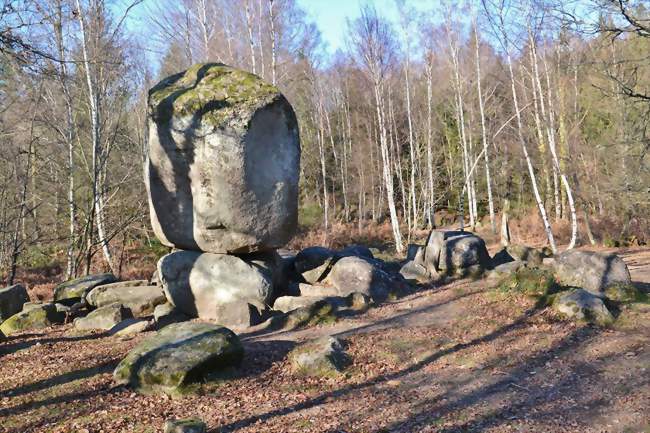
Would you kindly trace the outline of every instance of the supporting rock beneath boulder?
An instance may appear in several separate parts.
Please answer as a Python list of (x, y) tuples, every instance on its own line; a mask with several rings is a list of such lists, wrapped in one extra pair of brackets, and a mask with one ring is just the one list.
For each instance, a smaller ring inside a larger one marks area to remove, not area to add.
[(129, 386), (143, 393), (161, 393), (174, 394), (182, 390), (182, 388), (199, 380), (206, 374), (219, 371), (228, 367), (238, 365), (242, 359), (244, 351), (238, 337), (229, 329), (211, 324), (186, 322), (169, 325), (154, 335), (147, 338), (134, 348), (116, 368), (113, 374), (116, 383)]
[(334, 337), (328, 336), (301, 344), (290, 352), (288, 356), (293, 372), (301, 375), (321, 377), (330, 377), (339, 375), (342, 370), (349, 364), (349, 358), (345, 351), (342, 342)]
[(57, 286), (54, 290), (54, 301), (67, 305), (71, 305), (85, 298), (86, 295), (94, 288), (98, 286), (113, 283), (117, 281), (116, 277), (113, 274), (108, 273), (104, 274), (90, 275), (68, 281)]
[(0, 289), (0, 323), (22, 310), (25, 303), (29, 301), (29, 297), (25, 288), (21, 284), (16, 284), (11, 286)]
[(270, 271), (254, 261), (248, 262), (238, 256), (187, 251), (177, 251), (162, 257), (158, 263), (158, 269), (164, 292), (169, 302), (187, 316), (211, 319), (218, 322), (229, 319), (223, 315), (222, 306), (240, 302), (262, 306), (270, 304), (273, 293), (272, 276)]
[(603, 302), (600, 298), (585, 290), (581, 289), (575, 289), (557, 296), (553, 304), (556, 311), (569, 318), (594, 324), (601, 326), (607, 326), (614, 322), (614, 318)]

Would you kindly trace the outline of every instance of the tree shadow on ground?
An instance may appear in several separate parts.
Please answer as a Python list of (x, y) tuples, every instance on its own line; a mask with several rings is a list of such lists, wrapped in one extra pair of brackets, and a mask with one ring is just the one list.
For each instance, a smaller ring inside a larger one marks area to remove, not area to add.
[(372, 379), (362, 383), (350, 385), (333, 391), (327, 392), (303, 402), (282, 408), (273, 410), (259, 415), (255, 415), (218, 427), (210, 431), (214, 433), (232, 432), (259, 422), (263, 422), (272, 418), (286, 415), (291, 413), (308, 409), (321, 405), (332, 399), (336, 399), (386, 382), (398, 379), (418, 371), (441, 358), (471, 347), (494, 340), (505, 334), (525, 325), (527, 321), (539, 311), (540, 307), (536, 306), (527, 310), (518, 318), (509, 324), (485, 335), (465, 343), (459, 343), (447, 348), (440, 350), (404, 369), (393, 373), (379, 375)]
[[(65, 336), (50, 338), (37, 338), (39, 337), (43, 337), (47, 334), (24, 334), (13, 337), (9, 337), (9, 342), (4, 344), (0, 345), (0, 359), (3, 355), (7, 355), (17, 351), (24, 350), (38, 344), (42, 345), (69, 342), (85, 341), (98, 339), (106, 337), (110, 335), (108, 332), (103, 332), (99, 333), (94, 333), (75, 336)], [(26, 341), (17, 341), (25, 338), (30, 338)]]
[[(548, 350), (539, 351), (507, 372), (503, 378), (489, 383), (469, 392), (464, 392), (457, 386), (432, 399), (422, 402), (419, 410), (412, 413), (406, 418), (374, 431), (374, 433), (397, 431), (416, 431), (432, 429), (439, 426), (441, 417), (468, 409), (479, 411), (485, 402), (497, 400), (497, 408), (482, 414), (476, 414), (470, 419), (451, 426), (434, 429), (440, 433), (479, 432), (491, 429), (502, 431), (508, 428), (504, 424), (523, 419), (526, 423), (541, 421), (548, 425), (556, 425), (559, 429), (564, 424), (575, 426), (591, 420), (610, 404), (610, 400), (618, 390), (623, 397), (632, 389), (638, 389), (650, 385), (650, 378), (633, 375), (624, 380), (620, 377), (618, 383), (604, 383), (596, 390), (589, 388), (595, 384), (584, 379), (591, 376), (601, 381), (600, 373), (604, 365), (621, 365), (626, 355), (618, 352), (600, 357), (597, 362), (573, 361), (569, 366), (563, 358), (562, 370), (557, 374), (546, 373), (545, 369), (557, 359), (570, 356), (581, 346), (599, 335), (601, 329), (588, 327), (578, 329)], [(532, 370), (541, 373), (544, 383), (540, 384), (540, 376), (531, 374)], [(529, 423), (525, 431), (536, 431)]]

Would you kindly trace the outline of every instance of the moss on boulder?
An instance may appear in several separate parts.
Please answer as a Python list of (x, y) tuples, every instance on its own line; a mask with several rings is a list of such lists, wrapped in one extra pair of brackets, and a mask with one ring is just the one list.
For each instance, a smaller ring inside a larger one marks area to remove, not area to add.
[(610, 300), (622, 303), (628, 303), (644, 301), (647, 299), (647, 296), (631, 284), (620, 283), (616, 283), (605, 288), (605, 297)]
[(119, 384), (127, 385), (142, 393), (157, 393), (176, 394), (182, 392), (183, 388), (199, 380), (208, 373), (215, 372), (240, 363), (244, 353), (240, 340), (234, 333), (225, 327), (204, 323), (185, 322), (168, 325), (156, 334), (144, 340), (137, 346), (119, 363), (113, 374), (115, 381)]
[(54, 292), (54, 301), (67, 305), (71, 305), (81, 300), (94, 288), (98, 286), (113, 283), (117, 281), (116, 277), (110, 273), (106, 273), (104, 274), (100, 274), (90, 275), (78, 278), (62, 283), (55, 287)]
[(62, 323), (65, 317), (64, 313), (58, 312), (54, 303), (46, 303), (48, 304), (33, 305), (26, 309), (10, 317), (0, 325), (0, 332), (8, 336), (25, 330), (38, 329), (49, 327), (53, 325)]
[(301, 375), (321, 377), (333, 377), (338, 376), (343, 369), (349, 364), (349, 357), (345, 352), (341, 341), (331, 336), (327, 336), (301, 344), (289, 353), (288, 358), (294, 373)]
[(583, 289), (575, 288), (555, 297), (553, 304), (554, 309), (562, 315), (568, 318), (593, 324), (600, 326), (608, 326), (614, 322), (614, 317), (600, 298)]
[(522, 267), (504, 278), (499, 285), (500, 289), (504, 291), (516, 291), (530, 296), (539, 297), (547, 296), (557, 292), (560, 288), (556, 282), (553, 274), (550, 270), (537, 268), (532, 268)]

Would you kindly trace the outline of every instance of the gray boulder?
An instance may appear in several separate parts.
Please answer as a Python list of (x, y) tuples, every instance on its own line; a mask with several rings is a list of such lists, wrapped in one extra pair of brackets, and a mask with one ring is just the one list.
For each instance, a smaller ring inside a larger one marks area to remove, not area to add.
[(154, 285), (149, 285), (149, 282), (145, 280), (120, 282), (99, 286), (91, 290), (86, 297), (86, 300), (89, 305), (96, 307), (101, 307), (115, 303), (119, 303), (130, 309), (135, 316), (139, 316), (150, 315), (156, 306), (166, 302), (165, 296), (161, 287)]
[(206, 429), (206, 424), (199, 419), (191, 418), (193, 419), (166, 420), (164, 427), (164, 433), (205, 433)]
[(475, 269), (479, 267), (483, 269), (489, 268), (491, 264), (491, 260), (483, 239), (469, 232), (459, 231), (448, 231), (432, 230), (429, 235), (424, 253), (424, 265), (431, 275), (435, 275), (439, 273), (448, 275), (461, 273), (467, 269)]
[(116, 277), (113, 274), (107, 273), (103, 274), (90, 275), (68, 281), (57, 286), (54, 290), (54, 301), (68, 305), (72, 305), (81, 300), (94, 288), (98, 286), (113, 283), (117, 281)]
[(288, 354), (288, 358), (293, 372), (302, 375), (322, 377), (326, 377), (337, 376), (349, 363), (349, 358), (345, 351), (341, 341), (334, 337), (328, 336), (301, 344)]
[(25, 288), (21, 284), (16, 284), (11, 286), (0, 289), (0, 323), (22, 310), (25, 303), (29, 301), (29, 297)]
[(566, 286), (573, 286), (582, 288), (601, 298), (606, 296), (605, 292), (608, 287), (617, 284), (630, 285), (631, 281), (629, 270), (623, 260), (614, 254), (604, 254), (595, 252), (570, 250), (562, 253), (556, 257), (554, 268), (556, 277), (559, 283)]
[(191, 317), (197, 317), (221, 321), (219, 306), (239, 302), (245, 302), (260, 306), (269, 305), (273, 295), (272, 273), (260, 265), (233, 255), (216, 254), (191, 251), (177, 251), (162, 257), (158, 263), (158, 269), (163, 289), (167, 300), (181, 312)]
[(0, 324), (0, 332), (7, 336), (23, 331), (44, 328), (63, 323), (66, 314), (58, 312), (54, 303), (37, 304), (35, 303), (30, 305), (22, 311), (13, 315)]
[(142, 341), (118, 364), (113, 374), (116, 383), (129, 386), (143, 393), (153, 393), (158, 392), (174, 394), (183, 387), (201, 379), (208, 373), (219, 371), (228, 367), (238, 365), (243, 357), (243, 348), (238, 337), (229, 329), (212, 324), (185, 322), (170, 325)]
[(405, 280), (415, 282), (425, 282), (431, 279), (431, 276), (425, 266), (421, 263), (415, 260), (410, 260), (402, 265), (399, 272)]
[(327, 297), (323, 296), (283, 296), (276, 299), (273, 305), (273, 309), (277, 311), (285, 312), (285, 313), (301, 308), (309, 308), (327, 299)]
[(217, 323), (225, 327), (240, 329), (245, 328), (259, 324), (262, 320), (262, 310), (264, 310), (264, 305), (255, 305), (245, 301), (235, 301), (227, 303), (215, 305), (215, 315)]
[(581, 289), (575, 289), (557, 296), (553, 304), (556, 311), (568, 318), (595, 324), (601, 326), (606, 326), (611, 324), (614, 320), (612, 315), (600, 298), (585, 290)]
[(406, 288), (405, 283), (400, 275), (393, 275), (385, 271), (377, 261), (366, 258), (352, 256), (339, 259), (332, 267), (325, 281), (337, 288), (339, 296), (346, 296), (354, 292), (366, 294), (376, 302), (380, 302), (387, 299), (390, 295), (400, 293)]
[(339, 290), (335, 287), (319, 285), (312, 285), (304, 283), (298, 283), (299, 296), (319, 296), (323, 297), (330, 296), (339, 296)]
[(155, 233), (163, 244), (171, 247), (217, 253), (244, 253), (281, 247), (293, 237), (297, 224), (298, 187), (300, 163), (300, 146), (297, 119), (291, 106), (278, 89), (252, 74), (221, 64), (195, 64), (187, 70), (164, 79), (149, 91), (148, 105), (149, 157), (146, 167), (146, 184), (149, 196), (151, 221)]
[(110, 305), (104, 306), (90, 312), (87, 316), (74, 319), (74, 327), (79, 330), (94, 330), (96, 329), (107, 330), (111, 329), (124, 320), (132, 317), (131, 311), (123, 306), (123, 305), (115, 303)]

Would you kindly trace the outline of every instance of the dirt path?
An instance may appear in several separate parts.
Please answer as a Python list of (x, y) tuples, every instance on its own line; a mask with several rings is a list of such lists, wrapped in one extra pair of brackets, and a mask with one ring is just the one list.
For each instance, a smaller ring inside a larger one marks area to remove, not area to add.
[[(201, 385), (198, 394), (171, 400), (165, 397), (137, 395), (124, 388), (112, 388), (111, 372), (117, 362), (142, 336), (127, 341), (104, 335), (71, 336), (67, 327), (13, 339), (0, 348), (0, 432), (159, 432), (165, 418), (198, 416), (206, 420), (213, 432), (319, 432), (336, 433), (437, 432), (500, 432), (650, 433), (650, 304), (635, 304), (624, 308), (612, 329), (586, 327), (559, 320), (550, 310), (536, 308), (532, 299), (493, 290), (490, 280), (464, 281), (422, 291), (354, 317), (345, 318), (332, 325), (245, 338), (247, 353), (242, 367), (226, 380)], [(318, 379), (291, 375), (285, 354), (301, 340), (321, 335), (337, 335), (345, 339), (354, 364), (338, 379)], [(636, 284), (645, 289), (650, 285), (650, 249), (621, 250)]]

